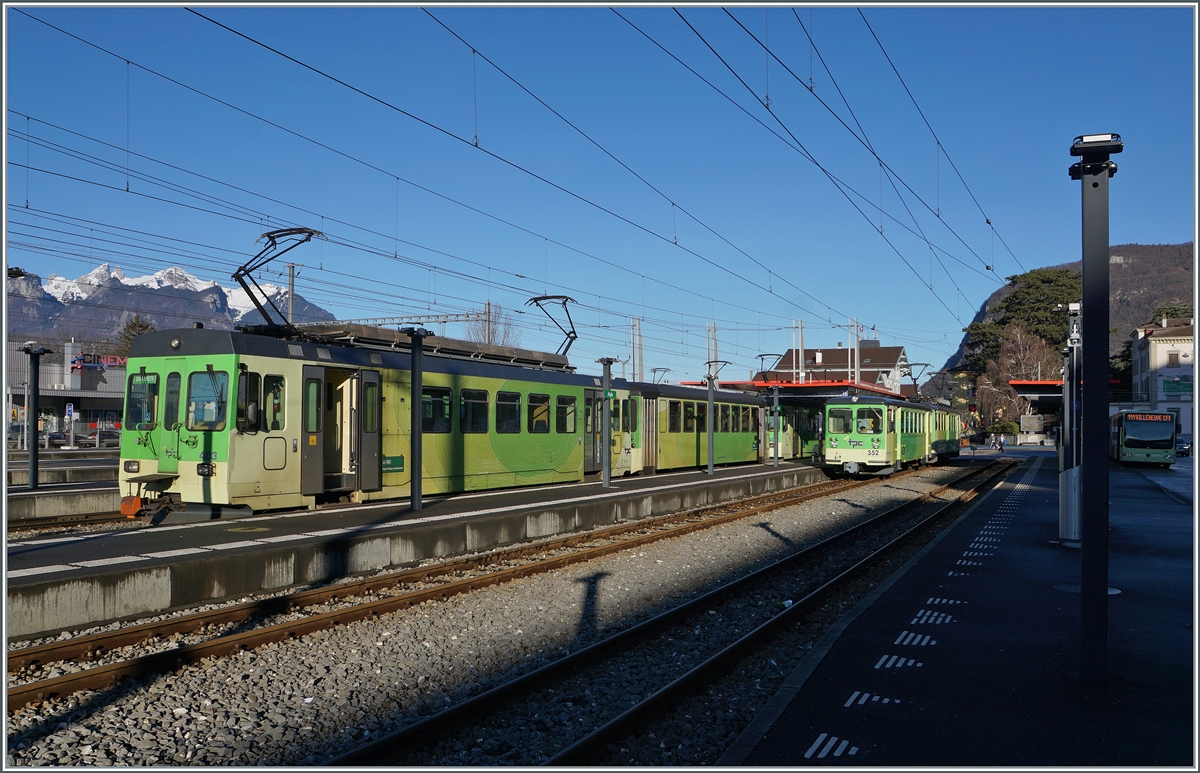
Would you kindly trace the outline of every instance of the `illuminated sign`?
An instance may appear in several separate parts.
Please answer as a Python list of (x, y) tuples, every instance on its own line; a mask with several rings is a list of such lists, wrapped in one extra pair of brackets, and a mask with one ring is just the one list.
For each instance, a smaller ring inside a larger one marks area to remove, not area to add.
[(1153, 421), (1170, 422), (1174, 421), (1174, 415), (1169, 413), (1167, 414), (1139, 414), (1131, 413), (1126, 416), (1127, 420), (1134, 421)]

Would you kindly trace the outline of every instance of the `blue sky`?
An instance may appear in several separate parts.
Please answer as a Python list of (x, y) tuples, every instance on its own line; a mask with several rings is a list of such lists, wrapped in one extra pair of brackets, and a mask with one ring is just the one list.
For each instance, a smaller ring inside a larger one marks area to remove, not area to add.
[[(855, 8), (684, 9), (652, 8), (588, 8), (436, 8), (431, 10), (465, 45), (419, 8), (195, 8), (207, 16), (387, 103), (387, 107), (183, 9), (26, 7), (22, 11), (110, 51), (110, 55), (6, 7), (7, 227), (52, 227), (75, 235), (40, 233), (81, 245), (35, 252), (9, 245), (9, 264), (75, 278), (107, 259), (133, 276), (176, 265), (231, 287), (230, 273), (258, 250), (254, 240), (265, 230), (303, 224), (331, 235), (287, 255), (302, 265), (297, 291), (342, 318), (463, 312), (491, 301), (513, 311), (525, 347), (555, 350), (562, 334), (524, 301), (537, 294), (570, 294), (579, 338), (569, 354), (580, 370), (593, 371), (598, 356), (629, 357), (629, 316), (642, 317), (646, 368), (670, 367), (670, 381), (704, 374), (706, 323), (716, 319), (724, 378), (744, 378), (759, 365), (754, 355), (788, 348), (791, 320), (803, 319), (806, 346), (831, 346), (847, 341), (846, 316), (856, 316), (887, 345), (905, 345), (912, 361), (943, 364), (980, 303), (1011, 273), (1079, 259), (1079, 187), (1068, 179), (1069, 145), (1078, 134), (1114, 131), (1127, 143), (1111, 191), (1111, 242), (1180, 243), (1195, 238), (1194, 16), (1192, 8), (865, 8), (864, 13), (945, 149), (943, 153)], [(638, 179), (487, 63), (487, 57), (644, 179)], [(116, 257), (96, 250), (96, 230), (128, 229)], [(131, 246), (132, 230), (149, 241), (186, 240), (189, 252)], [(649, 36), (746, 109), (744, 113), (648, 40)], [(291, 131), (272, 126), (150, 73), (147, 68)], [(140, 172), (220, 201), (208, 201), (140, 179)], [(64, 150), (110, 161), (110, 170), (68, 155)], [(865, 136), (860, 142), (817, 98)], [(805, 158), (773, 114), (825, 171)], [(774, 60), (733, 19), (770, 46)], [(858, 193), (842, 193), (826, 172)]]

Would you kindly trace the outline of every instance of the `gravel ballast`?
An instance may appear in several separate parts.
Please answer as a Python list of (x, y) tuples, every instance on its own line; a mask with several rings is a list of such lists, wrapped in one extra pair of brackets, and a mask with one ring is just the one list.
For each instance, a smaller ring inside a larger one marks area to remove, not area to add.
[[(958, 467), (935, 469), (789, 507), (582, 564), (439, 601), (184, 668), (176, 672), (28, 707), (9, 716), (7, 764), (124, 765), (307, 765), (323, 761), (531, 669), (829, 535), (962, 474)], [(530, 697), (469, 739), (450, 739), (420, 754), (407, 764), (536, 764), (670, 676), (672, 660), (684, 661), (690, 645), (727, 634), (725, 613), (715, 610), (687, 636), (657, 641), (646, 657), (619, 660), (622, 670), (599, 679), (567, 681), (550, 697)], [(802, 640), (786, 658), (769, 647), (750, 660), (757, 671), (732, 675), (738, 689), (712, 687), (697, 699), (704, 716), (673, 719), (653, 736), (660, 743), (613, 749), (613, 764), (701, 764), (713, 762), (770, 695), (805, 646)], [(744, 602), (761, 617), (785, 598), (756, 598)]]

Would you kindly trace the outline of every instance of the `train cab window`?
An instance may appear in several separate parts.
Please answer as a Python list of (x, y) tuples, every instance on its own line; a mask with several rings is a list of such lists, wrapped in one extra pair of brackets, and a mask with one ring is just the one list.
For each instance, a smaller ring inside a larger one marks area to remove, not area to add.
[(169, 431), (173, 431), (179, 424), (179, 414), (182, 386), (181, 374), (174, 372), (168, 375), (166, 385), (166, 392), (164, 404), (163, 419), (164, 428)]
[(860, 407), (857, 411), (857, 424), (856, 426), (858, 434), (882, 434), (882, 409), (874, 407)]
[(479, 434), (486, 433), (488, 429), (488, 393), (483, 390), (473, 390), (463, 389), (460, 394), (460, 431), (465, 434)]
[(452, 403), (452, 390), (447, 388), (433, 387), (422, 387), (422, 433), (449, 433), (451, 429)]
[(550, 430), (550, 396), (542, 394), (529, 394), (528, 426), (527, 431), (532, 434), (548, 434)]
[(321, 381), (317, 379), (306, 379), (304, 390), (304, 433), (315, 433), (321, 431)]
[(850, 434), (853, 424), (853, 409), (849, 408), (830, 408), (828, 411), (827, 428), (828, 434)]
[(720, 422), (718, 428), (720, 432), (730, 432), (730, 406), (727, 404), (721, 404), (719, 407)]
[(576, 425), (576, 398), (572, 396), (558, 396), (556, 400), (556, 432), (563, 434), (575, 434), (577, 430)]
[(753, 431), (753, 424), (752, 415), (754, 412), (750, 406), (741, 406), (741, 432), (749, 432)]
[(263, 402), (260, 407), (260, 415), (262, 419), (262, 428), (266, 431), (282, 431), (285, 427), (285, 380), (283, 376), (277, 375), (265, 375), (263, 379)]
[(683, 432), (688, 433), (694, 433), (696, 430), (696, 404), (690, 401), (683, 404)]
[(189, 375), (187, 395), (186, 420), (186, 428), (191, 431), (223, 431), (226, 425), (227, 397), (229, 386), (229, 376), (227, 372), (210, 370), (194, 372)]
[(154, 373), (137, 372), (130, 375), (128, 379), (128, 392), (126, 403), (125, 427), (137, 430), (149, 430), (155, 427), (159, 393), (159, 375)]
[(708, 429), (707, 414), (708, 403), (696, 403), (696, 427), (698, 433), (707, 433)]
[(256, 373), (243, 370), (238, 373), (235, 425), (239, 432), (255, 432), (259, 430), (258, 421), (251, 425), (247, 420), (247, 409), (250, 403), (254, 403), (260, 406), (260, 415), (257, 419), (261, 422), (261, 375)]
[(682, 405), (681, 401), (673, 401), (668, 401), (668, 431), (672, 433), (677, 433), (681, 431), (682, 427)]
[(496, 407), (496, 432), (500, 434), (516, 434), (520, 432), (521, 414), (521, 394), (513, 392), (498, 392)]
[(629, 414), (630, 406), (630, 400), (624, 398), (621, 402), (621, 430), (624, 432), (630, 432), (630, 418)]

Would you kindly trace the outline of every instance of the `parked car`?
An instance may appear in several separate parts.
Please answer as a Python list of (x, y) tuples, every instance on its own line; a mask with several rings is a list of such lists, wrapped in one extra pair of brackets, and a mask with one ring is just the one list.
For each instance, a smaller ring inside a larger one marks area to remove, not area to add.
[(104, 447), (118, 446), (120, 443), (120, 432), (117, 430), (100, 430), (92, 432), (81, 438), (76, 439), (77, 445), (84, 447), (97, 447), (97, 435), (99, 435), (99, 446)]
[(1186, 436), (1178, 436), (1176, 443), (1176, 457), (1186, 457), (1191, 455), (1192, 441), (1190, 437)]

